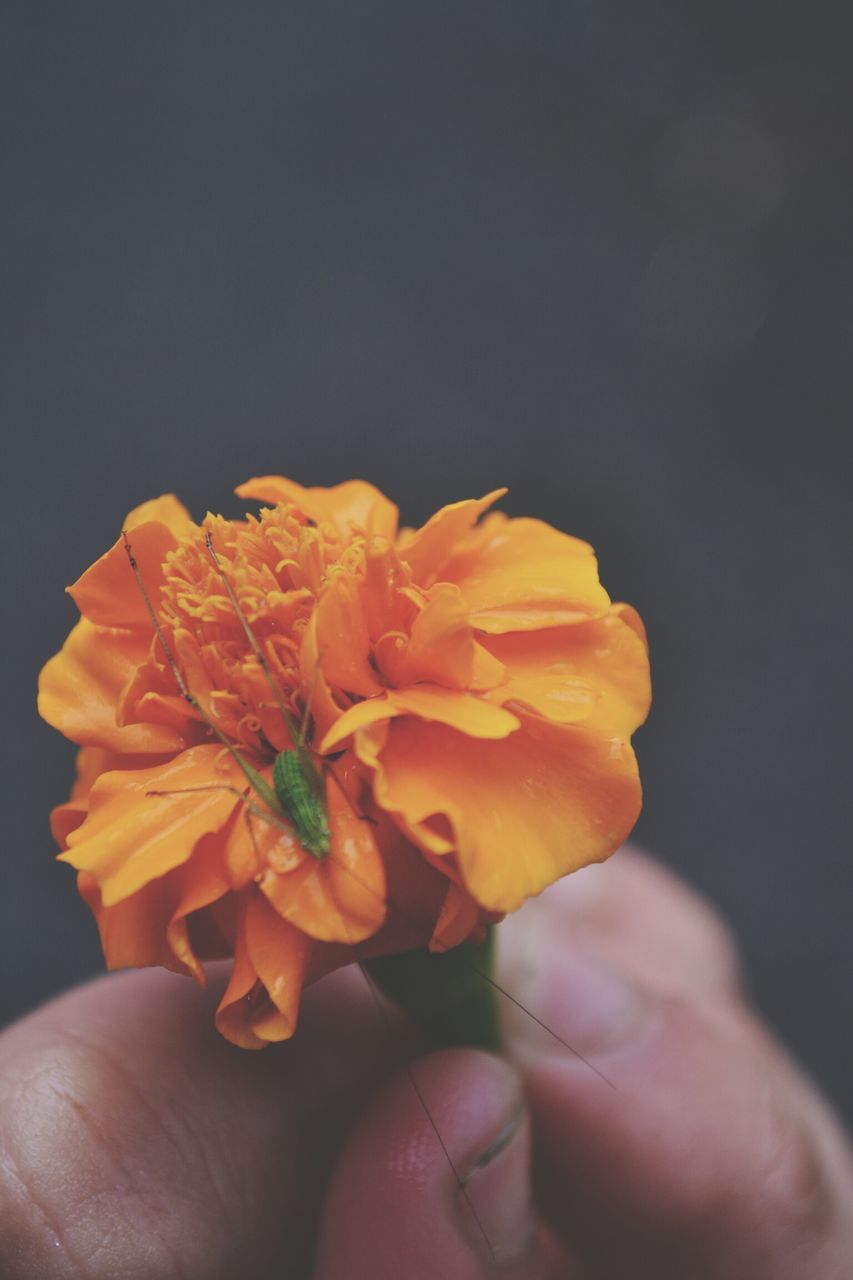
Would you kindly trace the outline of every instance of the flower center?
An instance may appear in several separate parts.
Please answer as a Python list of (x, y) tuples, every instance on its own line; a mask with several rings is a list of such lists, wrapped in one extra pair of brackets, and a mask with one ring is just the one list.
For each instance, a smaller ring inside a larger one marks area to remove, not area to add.
[[(359, 535), (343, 536), (332, 526), (309, 525), (293, 508), (282, 504), (239, 523), (208, 515), (200, 531), (185, 539), (167, 558), (159, 611), (162, 624), (191, 693), (202, 702), (225, 735), (265, 757), (292, 745), (281, 705), (299, 722), (305, 714), (311, 693), (311, 673), (306, 673), (300, 660), (303, 638), (330, 571), (360, 573), (364, 557), (364, 539)], [(205, 542), (209, 533), (215, 559)]]

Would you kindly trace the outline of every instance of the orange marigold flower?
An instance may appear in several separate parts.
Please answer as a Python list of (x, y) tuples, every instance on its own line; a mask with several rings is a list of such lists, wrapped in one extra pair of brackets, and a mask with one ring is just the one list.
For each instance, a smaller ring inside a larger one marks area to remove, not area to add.
[[(133, 510), (124, 524), (143, 592), (120, 539), (69, 589), (82, 615), (63, 648), (42, 670), (39, 705), (42, 716), (81, 747), (72, 798), (53, 813), (53, 830), (96, 918), (109, 967), (160, 964), (203, 980), (204, 960), (233, 956), (232, 976), (216, 1017), (221, 1031), (237, 1044), (255, 1048), (293, 1033), (303, 983), (351, 960), (423, 946), (443, 949), (468, 939), (564, 874), (608, 855), (625, 839), (638, 816), (642, 795), (630, 737), (647, 713), (651, 693), (643, 625), (631, 607), (611, 603), (599, 580), (591, 547), (536, 520), (486, 513), (503, 491), (444, 507), (418, 530), (398, 529), (397, 507), (365, 481), (309, 490), (277, 476), (241, 485), (238, 495), (268, 504), (242, 521), (208, 515), (199, 526), (172, 495)], [(313, 797), (329, 830), (321, 854), (300, 844), (295, 825), (274, 814), (276, 757), (299, 746), (295, 725), (305, 725), (304, 754), (324, 795)]]

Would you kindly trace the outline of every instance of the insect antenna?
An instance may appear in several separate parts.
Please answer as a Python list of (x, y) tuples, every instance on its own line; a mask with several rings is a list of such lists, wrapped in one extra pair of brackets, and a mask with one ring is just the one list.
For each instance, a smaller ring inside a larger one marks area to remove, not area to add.
[[(593, 1072), (605, 1084), (616, 1091), (617, 1086), (592, 1062), (529, 1009), (489, 974), (464, 955), (459, 956), (467, 968), (516, 1007), (546, 1032), (564, 1048)], [(381, 900), (384, 906), (392, 911), (401, 919), (419, 929), (423, 928), (423, 922), (394, 903), (390, 898), (385, 897), (351, 868), (330, 853), (329, 860), (352, 877), (360, 886)], [(446, 954), (456, 949), (436, 939), (431, 945), (441, 954)]]
[(284, 818), (273, 789), (266, 781), (243, 757), (189, 688), (182, 674), (146, 587), (127, 532), (123, 529), (122, 536), (127, 557), (158, 639), (182, 697), (192, 708), (210, 731), (216, 736), (238, 765), (255, 791), (272, 812)]

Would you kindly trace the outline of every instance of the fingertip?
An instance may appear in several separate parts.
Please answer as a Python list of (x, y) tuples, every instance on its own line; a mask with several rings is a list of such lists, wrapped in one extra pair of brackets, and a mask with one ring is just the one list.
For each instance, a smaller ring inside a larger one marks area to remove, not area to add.
[(348, 1138), (335, 1171), (324, 1210), (316, 1272), (318, 1280), (331, 1280), (345, 1274), (354, 1280), (443, 1275), (458, 1280), (480, 1277), (492, 1267), (509, 1265), (528, 1251), (533, 1233), (530, 1186), (530, 1127), (519, 1078), (508, 1064), (486, 1053), (455, 1049), (418, 1060), (384, 1088)]

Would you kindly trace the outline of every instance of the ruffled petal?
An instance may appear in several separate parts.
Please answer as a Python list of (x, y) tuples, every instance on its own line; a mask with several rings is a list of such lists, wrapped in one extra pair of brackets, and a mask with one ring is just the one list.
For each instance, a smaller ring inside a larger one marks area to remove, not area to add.
[(215, 1020), (218, 1031), (239, 1048), (260, 1049), (266, 1047), (267, 1042), (254, 1034), (251, 1023), (259, 1003), (256, 993), (258, 988), (258, 975), (250, 960), (246, 943), (246, 900), (241, 898), (234, 948), (234, 959), (229, 980), (217, 1009)]
[(108, 907), (103, 906), (98, 882), (89, 874), (82, 872), (78, 876), (78, 890), (92, 912), (97, 925), (107, 968), (111, 970), (137, 967), (162, 966), (187, 974), (187, 969), (176, 961), (166, 938), (166, 926), (177, 901), (177, 883), (174, 877), (166, 876), (151, 882), (126, 899)]
[(330, 773), (327, 779), (327, 807), (331, 840), (331, 853), (323, 860), (304, 856), (298, 869), (281, 874), (269, 868), (260, 881), (262, 890), (279, 915), (316, 940), (353, 945), (374, 934), (385, 920), (386, 900), (385, 872), (373, 824), (355, 810), (355, 800), (343, 793), (344, 778)]
[(320, 744), (320, 753), (328, 754), (340, 748), (341, 744), (354, 734), (372, 724), (402, 716), (411, 716), (448, 725), (474, 738), (504, 738), (519, 727), (518, 717), (505, 709), (472, 694), (448, 690), (435, 685), (421, 684), (407, 689), (389, 690), (382, 695), (356, 704), (341, 715)]
[(53, 808), (50, 814), (50, 824), (51, 834), (61, 850), (66, 850), (68, 837), (85, 819), (88, 807), (87, 797), (83, 796), (77, 799), (72, 799)]
[(467, 605), (458, 587), (448, 583), (438, 583), (428, 591), (426, 604), (413, 621), (408, 643), (401, 645), (399, 655), (389, 670), (387, 663), (385, 668), (391, 683), (397, 686), (405, 686), (424, 681), (432, 682), (450, 689), (460, 690), (491, 687), (500, 683), (504, 676), (503, 666), (476, 642), (469, 620)]
[[(231, 888), (240, 889), (257, 879), (266, 867), (279, 874), (292, 871), (301, 865), (307, 856), (299, 844), (290, 824), (269, 814), (251, 797), (249, 803), (243, 804), (241, 813), (230, 828), (226, 840), (225, 854)], [(258, 771), (268, 785), (273, 786), (272, 767)]]
[(359, 594), (358, 584), (353, 576), (347, 573), (337, 573), (331, 577), (316, 606), (316, 645), (323, 674), (327, 683), (359, 696), (368, 697), (380, 692), (382, 687), (370, 662), (371, 643)]
[(643, 640), (626, 620), (622, 609), (616, 606), (602, 618), (572, 626), (490, 637), (485, 643), (507, 669), (507, 682), (488, 696), (503, 703), (518, 703), (558, 723), (582, 723), (627, 739), (646, 718), (651, 700), (648, 654)]
[(479, 925), (482, 913), (480, 905), (464, 888), (453, 881), (449, 881), (444, 901), (429, 944), (429, 949), (434, 952), (442, 953), (466, 941)]
[(310, 692), (310, 715), (313, 728), (313, 742), (319, 741), (341, 717), (342, 710), (336, 701), (331, 687), (325, 676), (317, 633), (317, 614), (315, 610), (306, 628), (299, 654), (300, 674), (302, 686)]
[(190, 860), (171, 874), (176, 880), (176, 901), (166, 927), (165, 935), (171, 954), (182, 970), (190, 973), (204, 986), (204, 972), (192, 945), (189, 928), (190, 917), (224, 897), (230, 890), (231, 886), (225, 854), (225, 839), (222, 831), (200, 838)]
[[(389, 691), (389, 696), (398, 714), (442, 723), (474, 738), (502, 739), (515, 732), (519, 726), (518, 717), (503, 708), (499, 708), (472, 694), (455, 692), (432, 685), (421, 684), (410, 688)], [(500, 709), (500, 717), (493, 714)]]
[(43, 718), (76, 743), (124, 754), (164, 754), (180, 750), (188, 744), (185, 736), (170, 726), (144, 723), (121, 725), (117, 724), (117, 710), (124, 689), (147, 658), (150, 637), (139, 631), (100, 627), (83, 618), (72, 630), (61, 651), (46, 664), (41, 673), (38, 706)]
[(637, 610), (632, 606), (623, 602), (614, 602), (611, 607), (611, 612), (620, 618), (638, 637), (647, 653), (649, 649), (647, 632), (644, 624)]
[(508, 491), (504, 488), (492, 491), (479, 500), (469, 499), (448, 505), (438, 511), (419, 530), (406, 530), (399, 537), (397, 547), (400, 557), (410, 566), (414, 581), (424, 588), (447, 576), (442, 570), (459, 541), (475, 524), (481, 515)]
[(173, 971), (192, 976), (204, 986), (204, 972), (190, 940), (189, 917), (222, 898), (230, 888), (224, 869), (223, 840), (219, 832), (202, 838), (196, 846), (190, 862), (150, 882), (128, 897), (104, 907), (97, 881), (85, 872), (78, 874), (78, 888), (96, 920), (107, 967), (112, 970), (131, 967), (163, 966)]
[[(82, 823), (87, 813), (89, 792), (94, 782), (100, 774), (111, 769), (135, 766), (122, 757), (99, 748), (83, 747), (77, 753), (75, 763), (75, 779), (69, 800), (63, 804), (54, 807), (50, 815), (51, 834), (63, 851), (67, 846), (67, 836)], [(149, 761), (135, 761), (136, 767)]]
[[(152, 622), (141, 590), (129, 562), (124, 542), (121, 536), (68, 590), (83, 616), (101, 626), (143, 628), (150, 638)], [(160, 590), (164, 580), (164, 563), (167, 555), (178, 546), (178, 538), (168, 524), (152, 520), (135, 526), (130, 533), (129, 541), (143, 582), (153, 607), (157, 608)], [(192, 527), (191, 522), (187, 521), (187, 533)]]
[(125, 519), (123, 528), (129, 532), (141, 525), (151, 522), (160, 523), (170, 530), (177, 540), (182, 537), (193, 527), (193, 521), (187, 509), (174, 494), (166, 494), (157, 498), (146, 501), (132, 510)]
[(89, 812), (85, 822), (68, 836), (69, 849), (59, 857), (92, 876), (100, 885), (102, 905), (109, 906), (137, 892), (146, 884), (189, 860), (200, 838), (225, 826), (239, 798), (228, 788), (246, 784), (235, 762), (217, 746), (200, 746), (184, 752), (168, 764), (131, 771), (117, 771), (102, 775), (92, 789)]
[(568, 872), (609, 856), (628, 835), (640, 811), (641, 795), (635, 756), (626, 742), (576, 726), (556, 726), (533, 720), (504, 741), (475, 741), (442, 725), (407, 718), (390, 722), (382, 752), (375, 756), (375, 794), (379, 804), (398, 818), (413, 839), (434, 852), (436, 844), (431, 838), (435, 823), (448, 829), (465, 885), (478, 902), (488, 910), (508, 912)]
[(471, 624), (477, 629), (493, 634), (575, 624), (604, 614), (610, 606), (610, 599), (598, 580), (597, 562), (589, 544), (556, 530), (542, 521), (531, 519), (511, 519), (496, 513), (443, 566), (442, 577), (458, 585), (468, 605)]
[(369, 635), (373, 643), (386, 635), (407, 634), (419, 606), (411, 597), (411, 573), (407, 564), (402, 563), (395, 549), (387, 538), (373, 537), (368, 541), (365, 551), (364, 577), (361, 589), (362, 606)]
[(216, 1023), (220, 1032), (239, 1047), (257, 1049), (290, 1037), (295, 1029), (301, 992), (310, 956), (310, 943), (299, 931), (282, 919), (260, 895), (252, 892), (244, 901), (239, 917), (232, 975), (217, 1011)]
[(360, 480), (351, 480), (330, 488), (318, 487), (306, 488), (281, 476), (266, 476), (251, 479), (238, 487), (235, 492), (240, 497), (275, 505), (287, 502), (316, 524), (330, 523), (335, 525), (342, 534), (349, 534), (353, 528), (370, 535), (379, 535), (393, 540), (396, 534), (399, 513), (396, 505), (370, 483)]

